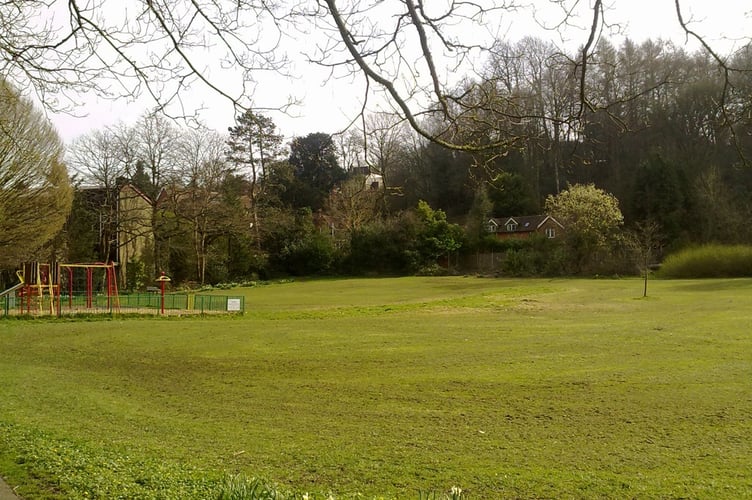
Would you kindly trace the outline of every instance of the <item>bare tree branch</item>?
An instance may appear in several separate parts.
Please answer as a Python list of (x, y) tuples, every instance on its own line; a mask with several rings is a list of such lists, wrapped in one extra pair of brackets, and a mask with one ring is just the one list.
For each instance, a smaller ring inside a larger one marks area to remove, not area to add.
[[(151, 98), (158, 109), (172, 116), (188, 116), (196, 106), (187, 96), (198, 89), (231, 102), (239, 114), (252, 107), (255, 111), (288, 110), (295, 100), (285, 99), (279, 102), (256, 102), (254, 93), (266, 73), (301, 79), (307, 76), (288, 55), (288, 51), (301, 52), (311, 62), (330, 71), (325, 83), (335, 78), (362, 76), (365, 95), (361, 109), (353, 109), (353, 122), (366, 111), (366, 103), (382, 105), (372, 97), (382, 96), (418, 134), (443, 146), (469, 152), (510, 147), (515, 142), (500, 132), (494, 140), (473, 143), (461, 139), (464, 124), (485, 123), (491, 114), (513, 123), (535, 114), (514, 109), (521, 97), (486, 86), (477, 67), (493, 56), (503, 22), (516, 20), (511, 16), (530, 12), (541, 24), (542, 3), (519, 4), (514, 0), (448, 0), (440, 3), (421, 0), (321, 0), (305, 2), (290, 0), (57, 0), (13, 0), (0, 3), (0, 76), (36, 95), (51, 110), (75, 110), (75, 104), (88, 92), (105, 97), (134, 99), (141, 94)], [(573, 28), (581, 29), (576, 36), (585, 38), (572, 69), (577, 78), (579, 107), (574, 112), (579, 118), (613, 104), (594, 101), (588, 82), (603, 30), (622, 28), (608, 22), (612, 7), (599, 0), (548, 0), (544, 5), (558, 9), (558, 20), (546, 28), (560, 32)], [(731, 74), (750, 68), (736, 68), (683, 18), (680, 0), (673, 0), (680, 25), (688, 37), (697, 40), (723, 70), (728, 87), (723, 92), (723, 105), (734, 87)], [(736, 119), (725, 105), (729, 125)], [(562, 120), (562, 116), (547, 116), (552, 121)], [(588, 26), (578, 26), (586, 16)]]
[(681, 0), (674, 0), (677, 19), (679, 24), (688, 38), (695, 39), (717, 64), (723, 76), (722, 88), (719, 105), (724, 123), (728, 128), (734, 145), (740, 158), (747, 164), (749, 160), (746, 157), (737, 135), (736, 126), (737, 118), (733, 116), (728, 106), (729, 93), (733, 90), (734, 86), (731, 79), (732, 73), (752, 73), (752, 68), (735, 68), (730, 65), (727, 58), (723, 57), (715, 50), (711, 46), (706, 39), (690, 27), (690, 22), (685, 19), (682, 11)]

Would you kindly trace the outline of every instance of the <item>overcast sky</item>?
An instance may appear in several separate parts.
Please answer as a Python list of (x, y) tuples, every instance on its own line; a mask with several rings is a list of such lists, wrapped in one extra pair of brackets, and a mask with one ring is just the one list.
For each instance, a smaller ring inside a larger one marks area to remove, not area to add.
[[(289, 96), (297, 97), (303, 103), (287, 115), (279, 113), (270, 114), (282, 133), (289, 137), (303, 135), (313, 132), (336, 132), (358, 113), (362, 100), (362, 79), (327, 80), (327, 71), (298, 60), (294, 71), (306, 78), (288, 79), (277, 76), (260, 81), (256, 93), (255, 102), (279, 102)], [(733, 49), (733, 40), (742, 40), (752, 32), (751, 7), (741, 0), (682, 0), (685, 19), (695, 21), (693, 28), (710, 40), (723, 53)], [(620, 26), (621, 32), (636, 41), (652, 38), (671, 39), (681, 45), (686, 41), (679, 29), (674, 8), (674, 0), (605, 0), (605, 4), (610, 6), (607, 21)], [(88, 104), (77, 110), (78, 117), (62, 114), (49, 115), (66, 143), (94, 129), (122, 121), (130, 125), (153, 104), (144, 98), (131, 103), (127, 100), (107, 101), (85, 98)], [(582, 17), (577, 23), (581, 28), (573, 27), (564, 32), (546, 31), (538, 26), (528, 11), (503, 15), (498, 32), (512, 42), (528, 35), (538, 36), (572, 48), (582, 45), (586, 39), (589, 19)], [(234, 122), (234, 111), (230, 103), (207, 90), (196, 89), (186, 101), (192, 106), (205, 108), (200, 114), (201, 120), (212, 128), (224, 133)], [(543, 8), (548, 4), (547, 0), (532, 0), (531, 4), (538, 7), (536, 16), (539, 22), (552, 26), (561, 19), (560, 11)], [(604, 34), (618, 44), (622, 35), (605, 30)], [(580, 0), (581, 8), (586, 9), (591, 3), (587, 0)], [(690, 43), (688, 49), (697, 49), (696, 43)]]

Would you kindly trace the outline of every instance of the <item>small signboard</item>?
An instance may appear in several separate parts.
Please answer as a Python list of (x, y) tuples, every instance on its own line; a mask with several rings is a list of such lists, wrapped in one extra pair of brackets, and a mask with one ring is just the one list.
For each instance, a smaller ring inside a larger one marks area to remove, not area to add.
[(241, 310), (241, 299), (239, 298), (228, 298), (227, 301), (227, 311), (230, 312), (240, 312)]

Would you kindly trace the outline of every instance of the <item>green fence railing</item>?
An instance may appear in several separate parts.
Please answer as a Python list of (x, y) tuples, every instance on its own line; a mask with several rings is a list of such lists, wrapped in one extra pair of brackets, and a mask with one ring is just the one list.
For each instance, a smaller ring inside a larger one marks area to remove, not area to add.
[[(244, 312), (244, 296), (211, 295), (207, 294), (165, 294), (164, 299), (164, 309), (169, 310), (183, 310), (205, 312)], [(121, 309), (162, 308), (162, 296), (158, 294), (125, 294), (119, 296), (119, 304)], [(97, 304), (103, 301), (100, 297)]]
[(0, 298), (0, 312), (3, 315), (8, 315), (10, 310), (16, 308), (15, 299), (15, 295), (11, 296), (9, 295), (5, 295)]
[[(158, 311), (162, 309), (162, 295), (157, 293), (139, 294), (122, 294), (115, 298), (100, 294), (96, 294), (89, 297), (84, 293), (75, 292), (71, 295), (67, 294), (60, 294), (61, 313), (80, 311), (113, 312), (118, 310), (122, 312), (142, 310), (146, 309)], [(204, 313), (209, 312), (243, 313), (245, 309), (244, 296), (211, 295), (207, 294), (164, 294), (164, 311), (175, 311), (180, 310)], [(45, 306), (39, 307), (38, 298), (33, 298), (34, 303), (28, 304), (13, 292), (0, 296), (0, 315), (23, 314), (30, 312), (34, 314), (49, 314), (49, 296), (44, 296)]]

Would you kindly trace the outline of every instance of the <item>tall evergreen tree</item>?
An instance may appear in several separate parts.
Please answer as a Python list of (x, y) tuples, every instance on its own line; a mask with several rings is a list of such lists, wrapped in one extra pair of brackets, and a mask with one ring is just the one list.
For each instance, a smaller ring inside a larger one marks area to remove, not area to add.
[(277, 133), (276, 126), (270, 118), (254, 112), (250, 109), (237, 117), (235, 126), (228, 128), (230, 136), (227, 142), (228, 150), (226, 154), (228, 161), (232, 163), (240, 174), (246, 175), (250, 183), (248, 195), (250, 199), (250, 207), (255, 241), (257, 248), (261, 248), (262, 221), (260, 215), (262, 200), (269, 173), (270, 165), (278, 159), (281, 153), (282, 135)]
[(294, 169), (295, 181), (288, 194), (288, 200), (293, 207), (310, 207), (314, 212), (322, 208), (327, 197), (332, 188), (346, 177), (344, 170), (339, 166), (336, 146), (330, 134), (322, 133), (311, 133), (306, 136), (296, 138), (291, 142), (289, 163)]

